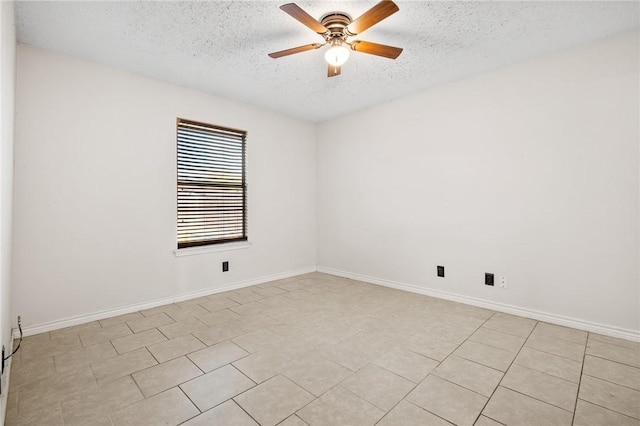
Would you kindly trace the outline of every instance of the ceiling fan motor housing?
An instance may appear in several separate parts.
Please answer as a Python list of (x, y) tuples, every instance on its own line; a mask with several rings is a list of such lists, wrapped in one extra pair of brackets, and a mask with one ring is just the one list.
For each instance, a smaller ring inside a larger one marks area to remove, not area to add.
[(344, 42), (349, 35), (345, 28), (352, 22), (351, 16), (343, 12), (332, 12), (323, 16), (320, 21), (329, 31), (323, 36), (327, 42), (332, 44), (339, 41)]

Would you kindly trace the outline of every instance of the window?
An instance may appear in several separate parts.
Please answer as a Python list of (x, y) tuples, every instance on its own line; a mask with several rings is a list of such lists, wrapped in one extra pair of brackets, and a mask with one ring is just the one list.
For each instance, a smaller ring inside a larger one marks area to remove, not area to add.
[(181, 248), (247, 240), (246, 177), (245, 167), (246, 151), (246, 132), (182, 119), (177, 119), (177, 248)]

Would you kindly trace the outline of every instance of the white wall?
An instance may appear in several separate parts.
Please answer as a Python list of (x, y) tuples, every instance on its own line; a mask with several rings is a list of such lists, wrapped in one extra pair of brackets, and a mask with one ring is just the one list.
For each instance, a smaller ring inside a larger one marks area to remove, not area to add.
[[(20, 44), (17, 51), (14, 262), (13, 308), (27, 326), (188, 293), (308, 268), (316, 268), (316, 206), (315, 125), (267, 111), (135, 75), (119, 70)], [(176, 116), (248, 131), (248, 223), (251, 248), (176, 258), (173, 253), (176, 243)], [(221, 273), (221, 261), (230, 261), (230, 272)]]
[[(341, 273), (460, 295), (555, 317), (575, 319), (584, 326), (606, 326), (639, 336), (640, 322), (639, 232), (639, 33), (632, 32), (431, 90), (319, 125), (318, 139), (318, 265)], [(509, 289), (484, 286), (484, 272), (508, 276)], [(446, 278), (436, 278), (436, 265), (446, 266)]]
[[(11, 347), (11, 329), (14, 325), (12, 321), (12, 314), (10, 302), (11, 288), (11, 260), (13, 189), (14, 101), (15, 71), (16, 61), (14, 11), (14, 2), (0, 2), (0, 150), (0, 340), (0, 345), (4, 345), (8, 351)], [(0, 424), (4, 423), (8, 378), (5, 370), (2, 381), (0, 404)]]
[[(14, 2), (0, 2), (0, 9), (0, 125), (0, 332), (1, 344), (9, 350), (11, 346), (11, 329), (15, 325), (12, 320), (11, 299), (11, 262), (13, 191), (14, 126), (15, 75), (16, 59), (16, 45), (14, 15)], [(6, 397), (8, 375), (2, 375), (2, 392), (3, 398), (1, 404), (0, 419), (4, 419), (4, 410), (6, 406)]]

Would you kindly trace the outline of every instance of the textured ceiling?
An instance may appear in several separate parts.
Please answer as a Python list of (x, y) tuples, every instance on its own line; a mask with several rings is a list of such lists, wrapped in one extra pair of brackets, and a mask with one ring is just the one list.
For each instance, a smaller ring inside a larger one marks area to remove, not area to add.
[[(611, 1), (521, 2), (396, 1), (400, 11), (354, 38), (405, 48), (396, 61), (354, 52), (338, 77), (327, 78), (324, 48), (274, 60), (268, 57), (268, 53), (310, 43), (322, 42), (322, 38), (277, 8), (288, 0), (279, 1), (137, 2), (21, 2), (16, 3), (18, 41), (128, 70), (147, 76), (318, 122), (448, 82), (636, 28), (640, 25), (640, 3)], [(375, 1), (297, 1), (298, 5), (317, 19), (329, 11), (343, 11), (356, 18), (375, 4)]]

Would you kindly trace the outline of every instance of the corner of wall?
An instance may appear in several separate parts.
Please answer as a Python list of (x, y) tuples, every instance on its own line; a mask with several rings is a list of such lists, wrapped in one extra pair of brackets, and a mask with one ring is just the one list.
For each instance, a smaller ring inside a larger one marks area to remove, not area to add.
[[(0, 2), (0, 135), (0, 339), (7, 352), (11, 351), (12, 316), (10, 303), (12, 232), (13, 187), (13, 163), (15, 92), (16, 42), (14, 8), (14, 1)], [(0, 386), (0, 425), (4, 424), (5, 414), (7, 410), (7, 402), (9, 378), (9, 365), (7, 363)]]

